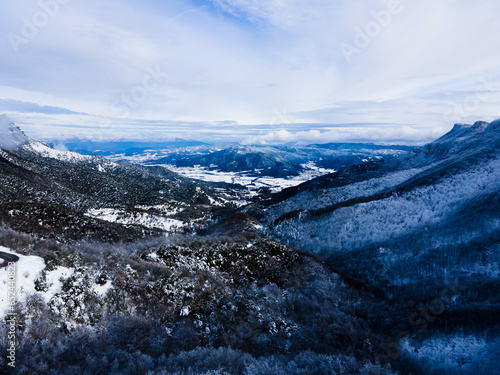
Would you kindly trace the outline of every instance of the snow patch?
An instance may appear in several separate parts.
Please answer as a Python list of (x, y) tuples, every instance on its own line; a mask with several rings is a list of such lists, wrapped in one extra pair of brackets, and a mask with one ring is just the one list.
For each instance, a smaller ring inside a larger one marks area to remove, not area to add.
[[(45, 267), (45, 263), (42, 258), (35, 256), (25, 256), (14, 252), (4, 247), (0, 247), (0, 251), (18, 256), (19, 260), (16, 264), (16, 289), (17, 293), (16, 300), (22, 302), (26, 300), (27, 296), (36, 293), (34, 281), (35, 281), (39, 274)], [(8, 274), (6, 269), (0, 269), (0, 317), (2, 317), (6, 314), (9, 307), (9, 301), (8, 294), (9, 290), (8, 285)]]
[(73, 273), (75, 269), (59, 266), (54, 270), (46, 272), (46, 279), (47, 285), (49, 289), (43, 294), (45, 302), (49, 302), (56, 294), (60, 292), (63, 282), (60, 280), (64, 280), (70, 277)]
[(63, 161), (75, 162), (80, 161), (87, 161), (96, 157), (83, 155), (73, 152), (61, 150), (57, 150), (46, 144), (42, 142), (38, 141), (32, 141), (24, 147), (37, 153), (44, 157), (55, 159)]
[[(0, 251), (18, 256), (19, 260), (16, 264), (16, 301), (21, 302), (25, 302), (28, 296), (32, 295), (37, 293), (41, 295), (46, 303), (57, 297), (61, 292), (64, 281), (71, 277), (75, 272), (74, 268), (59, 266), (50, 271), (45, 271), (45, 281), (48, 289), (44, 292), (37, 292), (35, 289), (35, 282), (39, 277), (43, 275), (42, 271), (46, 268), (44, 260), (40, 257), (36, 256), (28, 256), (22, 255), (0, 246)], [(0, 269), (0, 318), (3, 318), (7, 313), (9, 309), (9, 303), (8, 272), (4, 269)], [(92, 290), (99, 296), (103, 298), (113, 285), (110, 279), (104, 285), (92, 284)]]
[(112, 288), (112, 284), (111, 280), (109, 280), (103, 285), (101, 285), (95, 284), (92, 289), (100, 296), (102, 297), (106, 295), (108, 291)]
[(186, 225), (182, 221), (174, 219), (143, 212), (133, 212), (133, 213), (111, 208), (103, 208), (101, 209), (93, 209), (88, 211), (85, 215), (89, 217), (120, 224), (129, 225), (141, 225), (145, 227), (158, 229), (166, 231), (175, 231), (180, 229)]

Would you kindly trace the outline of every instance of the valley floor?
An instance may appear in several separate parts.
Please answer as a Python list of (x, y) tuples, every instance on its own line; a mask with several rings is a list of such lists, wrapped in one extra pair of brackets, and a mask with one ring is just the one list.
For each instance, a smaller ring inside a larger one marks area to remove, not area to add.
[(279, 178), (267, 176), (258, 176), (259, 171), (223, 172), (214, 168), (206, 168), (201, 166), (195, 167), (177, 167), (173, 165), (161, 165), (164, 167), (185, 177), (203, 181), (214, 182), (223, 182), (231, 184), (238, 184), (244, 186), (247, 191), (244, 195), (249, 198), (254, 197), (258, 195), (259, 190), (267, 188), (272, 193), (278, 192), (285, 188), (296, 186), (314, 178), (327, 174), (336, 172), (335, 170), (316, 167), (311, 163), (306, 170), (299, 175), (287, 178)]

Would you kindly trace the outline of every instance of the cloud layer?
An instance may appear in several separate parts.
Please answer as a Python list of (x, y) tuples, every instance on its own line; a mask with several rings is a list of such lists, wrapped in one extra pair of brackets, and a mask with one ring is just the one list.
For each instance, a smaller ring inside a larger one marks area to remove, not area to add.
[[(472, 3), (460, 0), (429, 1), (394, 0), (382, 1), (312, 0), (306, 3), (298, 0), (173, 0), (168, 2), (128, 0), (91, 0), (84, 3), (70, 0), (24, 0), (23, 4), (12, 2), (3, 5), (0, 15), (1, 47), (4, 52), (0, 58), (0, 112), (7, 112), (18, 122), (24, 122), (31, 134), (62, 137), (64, 132), (79, 129), (83, 136), (97, 133), (114, 138), (129, 137), (135, 126), (143, 136), (168, 137), (185, 134), (261, 142), (284, 142), (294, 134), (296, 139), (328, 136), (332, 140), (419, 143), (446, 131), (456, 122), (472, 122), (477, 119), (492, 120), (500, 116), (497, 104), (500, 97), (500, 25), (496, 20), (500, 4), (493, 0), (479, 0)], [(219, 125), (230, 120), (231, 129)], [(337, 128), (340, 123), (345, 130), (340, 132)]]

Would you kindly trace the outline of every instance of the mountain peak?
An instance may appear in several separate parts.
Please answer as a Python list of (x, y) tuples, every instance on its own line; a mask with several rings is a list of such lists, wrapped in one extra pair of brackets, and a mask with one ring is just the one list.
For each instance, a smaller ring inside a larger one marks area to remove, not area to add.
[(489, 134), (490, 133), (497, 132), (495, 133), (500, 133), (500, 119), (498, 119), (488, 124), (488, 126), (486, 128), (485, 133)]
[(450, 132), (455, 132), (462, 129), (471, 127), (471, 125), (470, 124), (456, 123)]
[(455, 124), (452, 130), (437, 140), (430, 144), (448, 142), (452, 140), (453, 142), (460, 141), (464, 142), (465, 141), (471, 142), (476, 140), (485, 133), (494, 131), (500, 127), (500, 120), (497, 120), (490, 123), (483, 121), (476, 121), (473, 125), (469, 124)]
[(29, 142), (29, 139), (23, 131), (17, 126), (14, 123), (9, 117), (4, 114), (0, 116), (0, 148), (11, 151), (18, 149), (21, 146)]
[(485, 121), (476, 121), (472, 127), (475, 129), (478, 129), (483, 130), (487, 128), (487, 127), (491, 124)]
[(421, 153), (421, 157), (434, 159), (457, 154), (465, 151), (469, 152), (473, 151), (478, 152), (485, 147), (497, 147), (500, 142), (500, 119), (490, 123), (483, 121), (478, 121), (473, 124), (455, 124), (453, 128), (447, 133), (438, 139), (420, 148), (416, 148), (416, 153)]

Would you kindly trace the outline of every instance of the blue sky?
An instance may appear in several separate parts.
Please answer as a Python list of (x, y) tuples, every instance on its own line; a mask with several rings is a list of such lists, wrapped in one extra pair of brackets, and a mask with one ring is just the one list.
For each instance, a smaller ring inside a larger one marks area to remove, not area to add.
[(20, 2), (3, 2), (0, 6), (0, 113), (7, 113), (30, 135), (43, 139), (79, 137), (94, 139), (167, 139), (175, 137), (214, 141), (239, 141), (245, 143), (325, 142), (348, 141), (420, 144), (437, 138), (458, 122), (490, 121), (499, 117), (500, 81), (500, 3), (495, 0), (390, 1), (304, 0), (169, 0), (24, 0)]

